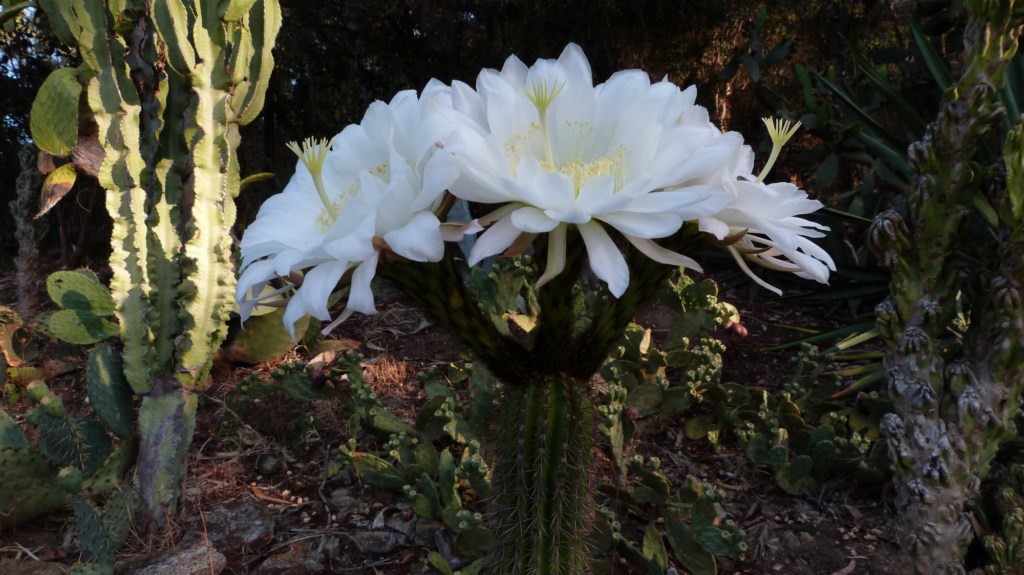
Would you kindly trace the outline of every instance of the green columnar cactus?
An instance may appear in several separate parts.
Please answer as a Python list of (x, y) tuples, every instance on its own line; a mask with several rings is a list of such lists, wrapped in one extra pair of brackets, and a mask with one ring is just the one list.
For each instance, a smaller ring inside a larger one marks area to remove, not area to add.
[[(152, 526), (161, 526), (178, 499), (185, 457), (194, 424), (196, 402), (191, 393), (205, 384), (214, 353), (226, 335), (226, 320), (232, 308), (234, 285), (230, 230), (235, 218), (234, 198), (239, 190), (238, 127), (253, 120), (260, 111), (273, 63), (271, 52), (282, 16), (277, 0), (169, 0), (105, 3), (88, 0), (40, 0), (57, 34), (64, 42), (77, 46), (84, 62), (76, 75), (85, 86), (83, 94), (106, 155), (98, 176), (107, 193), (107, 208), (113, 220), (111, 289), (122, 341), (125, 375), (134, 392), (143, 396), (139, 419), (141, 442), (137, 479), (145, 517)], [(52, 117), (45, 109), (33, 114), (33, 131)]]
[(497, 481), (494, 568), (495, 574), (583, 574), (586, 570), (586, 529), (591, 501), (588, 491), (590, 454), (593, 426), (593, 413), (588, 382), (566, 377), (549, 377), (526, 385), (517, 385), (507, 390), (505, 403), (511, 423), (502, 426), (501, 446), (494, 473)]
[(26, 145), (19, 152), (20, 171), (16, 183), (17, 196), (9, 204), (16, 228), (15, 234), (19, 245), (18, 254), (15, 259), (17, 294), (17, 312), (23, 317), (29, 317), (35, 304), (34, 299), (39, 278), (39, 244), (46, 232), (45, 222), (35, 222), (32, 217), (38, 209), (38, 191), (43, 178), (36, 168), (37, 151), (34, 145)]
[[(1023, 247), (1021, 126), (1017, 125), (1005, 142), (1005, 177), (1001, 168), (987, 172), (972, 162), (984, 138), (1005, 114), (997, 98), (1005, 67), (1014, 53), (1021, 30), (1020, 11), (1013, 0), (976, 0), (964, 3), (969, 12), (963, 75), (924, 137), (908, 151), (917, 178), (905, 218), (892, 211), (879, 215), (871, 229), (872, 245), (892, 271), (891, 297), (877, 307), (878, 328), (890, 347), (885, 356), (889, 392), (896, 412), (886, 415), (880, 427), (887, 438), (897, 473), (898, 499), (904, 523), (905, 540), (917, 573), (935, 575), (964, 573), (961, 559), (973, 535), (964, 504), (976, 494), (999, 444), (1015, 434), (1012, 421), (1024, 383), (1021, 334), (1024, 329), (1024, 267), (1020, 255)], [(968, 216), (973, 206), (987, 203), (1002, 208), (991, 225), (998, 244), (993, 248), (968, 230)], [(971, 281), (965, 281), (961, 252), (978, 258), (982, 266), (970, 269)], [(958, 338), (950, 337), (959, 309), (968, 319)]]

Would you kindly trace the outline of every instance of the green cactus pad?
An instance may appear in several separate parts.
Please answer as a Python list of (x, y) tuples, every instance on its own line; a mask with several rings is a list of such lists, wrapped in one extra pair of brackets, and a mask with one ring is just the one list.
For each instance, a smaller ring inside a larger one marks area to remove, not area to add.
[(134, 442), (126, 441), (117, 445), (98, 468), (86, 478), (82, 488), (82, 494), (94, 498), (113, 489), (119, 485), (123, 476), (131, 469), (136, 457), (136, 446)]
[(0, 447), (0, 528), (16, 525), (49, 514), (63, 506), (66, 500), (67, 493), (52, 481), (58, 471), (45, 456), (30, 448)]
[(43, 412), (52, 417), (57, 418), (61, 418), (65, 417), (65, 409), (62, 400), (57, 396), (51, 392), (45, 382), (41, 380), (36, 380), (28, 384), (25, 389), (30, 398), (40, 406)]
[(27, 439), (15, 420), (4, 410), (0, 408), (0, 448), (27, 448), (29, 444)]
[(113, 561), (113, 552), (111, 543), (100, 511), (93, 503), (83, 496), (76, 495), (71, 499), (75, 515), (79, 544), (85, 558), (106, 563)]
[(86, 381), (89, 397), (95, 408), (98, 415), (114, 434), (124, 439), (131, 438), (133, 430), (133, 416), (131, 391), (122, 371), (123, 363), (120, 354), (107, 344), (100, 344), (93, 349), (89, 357), (86, 373)]
[(75, 271), (59, 271), (50, 275), (47, 280), (47, 291), (53, 301), (65, 309), (86, 310), (97, 316), (106, 317), (113, 315), (115, 311), (115, 307), (110, 291), (104, 286), (98, 282), (94, 274)]
[[(248, 318), (242, 328), (231, 342), (223, 351), (225, 358), (234, 363), (255, 364), (274, 360), (280, 358), (294, 348), (296, 344), (291, 338), (283, 323), (284, 308), (279, 308), (269, 313)], [(304, 333), (311, 321), (308, 315), (295, 323), (296, 334)]]
[(103, 510), (103, 522), (112, 546), (115, 550), (123, 544), (131, 531), (134, 512), (138, 505), (138, 496), (132, 487), (122, 486), (114, 491), (114, 492), (104, 505)]
[(80, 468), (85, 475), (89, 475), (100, 467), (111, 451), (111, 441), (102, 425), (92, 418), (80, 415), (71, 416), (63, 419), (56, 418), (44, 413), (40, 416), (39, 425), (40, 434), (39, 447), (40, 451), (55, 464), (61, 466), (75, 466)]
[(79, 99), (83, 88), (77, 78), (78, 72), (75, 68), (65, 67), (52, 71), (41, 87), (32, 105), (30, 119), (30, 129), (33, 140), (41, 150), (58, 157), (69, 156), (77, 144)]
[(66, 309), (55, 312), (51, 315), (48, 322), (48, 328), (54, 336), (66, 342), (78, 345), (89, 345), (118, 335), (120, 331), (117, 325), (86, 310), (72, 309)]

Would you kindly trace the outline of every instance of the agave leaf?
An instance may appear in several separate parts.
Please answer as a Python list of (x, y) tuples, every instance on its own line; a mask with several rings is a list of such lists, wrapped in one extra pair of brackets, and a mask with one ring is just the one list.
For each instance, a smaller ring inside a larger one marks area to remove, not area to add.
[(859, 106), (853, 98), (843, 89), (836, 84), (819, 73), (814, 72), (818, 79), (845, 105), (857, 116), (864, 122), (865, 126), (892, 146), (897, 148), (905, 146), (906, 142), (902, 139), (897, 137), (880, 125), (869, 113)]
[(904, 114), (903, 118), (916, 137), (924, 133), (926, 125), (915, 107), (883, 76), (877, 70), (872, 62), (860, 51), (855, 42), (841, 33), (841, 37), (856, 61), (860, 70), (882, 93), (888, 100), (903, 110)]
[(944, 93), (952, 84), (952, 77), (943, 57), (938, 52), (916, 20), (912, 18), (910, 20), (910, 26), (915, 46), (940, 89)]
[(810, 336), (764, 348), (763, 351), (779, 351), (799, 346), (804, 343), (814, 343), (831, 340), (865, 332), (871, 330), (875, 327), (875, 320), (874, 315), (870, 315), (861, 320), (854, 323), (831, 330), (815, 333)]
[(890, 166), (892, 167), (905, 177), (909, 178), (911, 172), (910, 167), (905, 154), (898, 151), (891, 146), (865, 133), (862, 132), (858, 134), (858, 139)]

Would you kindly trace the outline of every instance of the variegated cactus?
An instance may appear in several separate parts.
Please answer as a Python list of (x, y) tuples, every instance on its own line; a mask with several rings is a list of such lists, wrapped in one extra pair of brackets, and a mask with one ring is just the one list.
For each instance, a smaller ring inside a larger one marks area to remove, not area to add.
[[(904, 216), (891, 211), (879, 215), (871, 230), (872, 245), (892, 272), (891, 297), (877, 307), (878, 329), (890, 347), (885, 356), (889, 392), (896, 410), (881, 421), (897, 472), (898, 500), (904, 525), (905, 541), (918, 574), (940, 575), (964, 573), (962, 558), (973, 535), (965, 504), (975, 495), (1000, 444), (1017, 434), (1012, 423), (1024, 385), (1024, 341), (1024, 262), (1020, 256), (1024, 247), (1024, 135), (1018, 118), (1005, 141), (1002, 162), (992, 169), (979, 168), (974, 155), (1006, 115), (998, 97), (1006, 65), (1013, 56), (1022, 27), (1020, 6), (1012, 0), (974, 0), (964, 3), (969, 12), (963, 74), (923, 139), (908, 150), (917, 181)], [(967, 227), (972, 211), (985, 215), (995, 241)]]
[(178, 500), (186, 452), (194, 427), (196, 399), (192, 392), (205, 384), (215, 352), (226, 335), (226, 320), (235, 303), (230, 230), (235, 218), (234, 199), (239, 190), (238, 127), (253, 120), (261, 110), (273, 63), (271, 52), (281, 22), (278, 0), (173, 0), (106, 2), (91, 0), (39, 0), (58, 36), (65, 42), (78, 47), (83, 63), (77, 70), (54, 72), (59, 81), (47, 81), (33, 110), (32, 127), (37, 140), (53, 144), (59, 156), (74, 148), (77, 128), (66, 129), (66, 123), (77, 126), (78, 99), (83, 97), (90, 116), (82, 121), (96, 123), (105, 154), (98, 179), (107, 192), (106, 206), (113, 220), (111, 266), (114, 272), (111, 284), (123, 346), (124, 372), (134, 392), (142, 396), (139, 420), (141, 445), (136, 478), (149, 524), (160, 526)]

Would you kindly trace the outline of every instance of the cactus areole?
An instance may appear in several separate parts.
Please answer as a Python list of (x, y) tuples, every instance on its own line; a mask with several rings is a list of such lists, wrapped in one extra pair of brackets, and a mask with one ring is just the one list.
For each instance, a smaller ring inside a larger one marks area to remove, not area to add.
[[(266, 202), (242, 239), (242, 273), (236, 295), (245, 319), (260, 305), (287, 298), (286, 327), (306, 314), (330, 321), (329, 296), (339, 283), (351, 286), (345, 308), (324, 331), (331, 331), (352, 312), (374, 313), (371, 279), (380, 275), (398, 287), (465, 343), (504, 384), (494, 479), (498, 492), (493, 502), (496, 539), (491, 572), (511, 575), (584, 573), (590, 508), (589, 463), (594, 423), (592, 377), (637, 311), (675, 268), (700, 269), (687, 254), (706, 236), (730, 251), (748, 274), (747, 261), (825, 282), (833, 260), (810, 240), (827, 229), (800, 217), (822, 206), (793, 185), (763, 183), (779, 150), (796, 128), (767, 121), (777, 150), (758, 176), (753, 175), (753, 154), (737, 133), (722, 133), (695, 102), (695, 88), (683, 90), (667, 80), (655, 83), (641, 70), (622, 71), (596, 87), (582, 49), (571, 43), (557, 60), (541, 60), (529, 67), (513, 55), (500, 71), (483, 70), (473, 88), (458, 81), (448, 86), (434, 80), (418, 95), (403, 91), (388, 103), (373, 103), (360, 124), (347, 127), (335, 138), (291, 146), (301, 160), (286, 190)], [(479, 270), (470, 269), (489, 257), (520, 255), (532, 245), (537, 265), (525, 286), (491, 273), (492, 290), (479, 286)], [(488, 214), (470, 222), (446, 221), (451, 206), (460, 200), (493, 205)], [(471, 251), (464, 255), (455, 241), (480, 232)], [(493, 292), (512, 290), (500, 304)]]
[(121, 341), (124, 374), (132, 390), (143, 398), (138, 420), (140, 448), (136, 479), (147, 524), (158, 528), (175, 509), (195, 419), (195, 390), (205, 385), (215, 351), (224, 339), (235, 286), (230, 230), (235, 218), (234, 198), (239, 192), (238, 127), (253, 120), (261, 110), (273, 63), (271, 52), (282, 18), (277, 0), (172, 0), (108, 3), (89, 0), (39, 0), (55, 32), (64, 43), (77, 47), (84, 63), (75, 71), (65, 70), (61, 78), (79, 80), (82, 90), (67, 89), (68, 81), (45, 83), (33, 108), (32, 131), (59, 154), (76, 147), (74, 130), (59, 129), (67, 110), (77, 110), (79, 93), (91, 122), (96, 122), (104, 156), (98, 175), (113, 222), (110, 287)]

